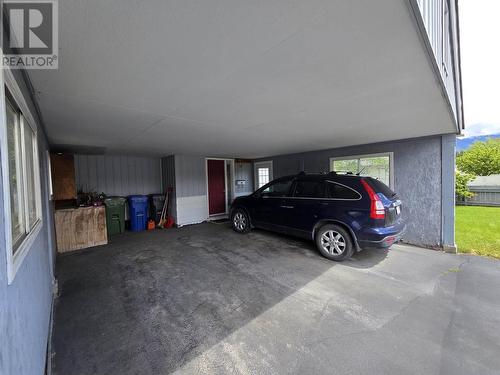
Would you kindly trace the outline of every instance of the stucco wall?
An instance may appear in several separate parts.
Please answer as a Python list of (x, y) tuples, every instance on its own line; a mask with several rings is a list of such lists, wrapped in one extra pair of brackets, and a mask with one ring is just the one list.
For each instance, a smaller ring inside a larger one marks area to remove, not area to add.
[(442, 210), (441, 203), (442, 188), (441, 183), (441, 136), (430, 137), (372, 144), (311, 152), (263, 158), (255, 161), (273, 160), (274, 178), (297, 173), (303, 170), (307, 172), (329, 172), (329, 159), (333, 157), (390, 152), (394, 152), (394, 178), (395, 190), (402, 199), (404, 206), (403, 214), (407, 221), (407, 231), (404, 238), (407, 243), (432, 247), (441, 245)]
[[(22, 263), (12, 283), (8, 286), (7, 273), (7, 261), (5, 245), (5, 221), (11, 218), (1, 216), (0, 221), (0, 370), (0, 374), (31, 375), (44, 373), (51, 312), (52, 298), (53, 260), (53, 234), (52, 207), (48, 200), (48, 164), (46, 151), (47, 147), (43, 130), (39, 129), (38, 134), (42, 200), (42, 214), (43, 226)], [(26, 100), (35, 116), (33, 107), (18, 71), (13, 72), (22, 89)], [(3, 212), (3, 200), (0, 199), (0, 212)], [(0, 110), (5, 112), (4, 103), (0, 103)], [(4, 188), (0, 179), (0, 194)], [(8, 151), (1, 149), (1, 154)]]

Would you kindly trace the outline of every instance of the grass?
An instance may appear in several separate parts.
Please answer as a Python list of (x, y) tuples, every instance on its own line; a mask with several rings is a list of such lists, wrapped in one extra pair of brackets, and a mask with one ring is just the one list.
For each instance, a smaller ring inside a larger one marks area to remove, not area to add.
[(488, 256), (500, 259), (500, 207), (456, 206), (456, 240), (459, 252), (476, 254), (477, 255)]

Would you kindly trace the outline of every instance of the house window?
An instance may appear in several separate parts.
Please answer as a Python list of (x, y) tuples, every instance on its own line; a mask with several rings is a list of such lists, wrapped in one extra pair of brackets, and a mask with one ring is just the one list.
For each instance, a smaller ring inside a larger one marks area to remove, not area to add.
[(445, 76), (448, 76), (448, 70), (450, 66), (450, 18), (448, 0), (443, 0), (443, 18), (442, 23), (443, 27), (442, 32), (442, 64)]
[(10, 203), (11, 245), (9, 250), (14, 261), (18, 253), (22, 251), (24, 242), (34, 230), (37, 225), (41, 220), (38, 156), (37, 140), (36, 131), (31, 127), (8, 93), (5, 105), (6, 111), (6, 116), (8, 172)]
[(273, 173), (272, 172), (272, 165), (273, 167), (272, 161), (265, 161), (263, 162), (258, 162), (254, 164), (256, 189), (257, 188), (258, 189), (270, 182), (273, 178), (272, 177)]
[(330, 158), (330, 171), (358, 174), (362, 176), (368, 176), (379, 180), (391, 188), (393, 187), (393, 153), (385, 153), (381, 154), (364, 155), (336, 158)]
[(263, 168), (258, 168), (258, 188), (262, 187), (263, 186), (269, 182), (269, 168), (267, 167)]

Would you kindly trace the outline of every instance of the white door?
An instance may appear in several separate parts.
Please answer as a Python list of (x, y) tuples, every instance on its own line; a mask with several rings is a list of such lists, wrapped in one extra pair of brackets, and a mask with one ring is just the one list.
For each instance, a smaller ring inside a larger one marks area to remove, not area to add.
[(272, 161), (265, 161), (261, 162), (254, 163), (255, 185), (255, 190), (256, 190), (273, 180), (273, 165)]

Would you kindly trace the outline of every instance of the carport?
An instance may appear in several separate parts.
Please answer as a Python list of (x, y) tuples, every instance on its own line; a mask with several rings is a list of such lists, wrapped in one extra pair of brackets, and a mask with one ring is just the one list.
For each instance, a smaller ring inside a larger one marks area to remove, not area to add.
[[(360, 159), (359, 170), (374, 157), (386, 158), (386, 181), (404, 200), (409, 223), (406, 241), (413, 244), (454, 250), (453, 172), (455, 135), (461, 131), (462, 115), (458, 46), (455, 23), (445, 33), (427, 20), (443, 9), (423, 2), (389, 0), (375, 3), (353, 2), (346, 4), (320, 2), (316, 4), (280, 2), (262, 7), (244, 2), (193, 4), (156, 2), (154, 7), (141, 7), (133, 1), (100, 3), (93, 6), (76, 1), (60, 3), (60, 62), (58, 71), (31, 71), (29, 75), (51, 150), (75, 153), (77, 184), (113, 195), (151, 193), (174, 186), (173, 216), (179, 225), (203, 222), (213, 215), (226, 214), (232, 198), (253, 191), (261, 182), (256, 181), (254, 163), (271, 162), (266, 174), (273, 178), (300, 172), (327, 172), (333, 169), (333, 159)], [(157, 170), (161, 158), (162, 176), (151, 177), (150, 168)], [(147, 164), (134, 160), (136, 156), (157, 158)], [(434, 45), (435, 40), (447, 37), (450, 43)], [(451, 16), (456, 17), (456, 11), (451, 3)]]

